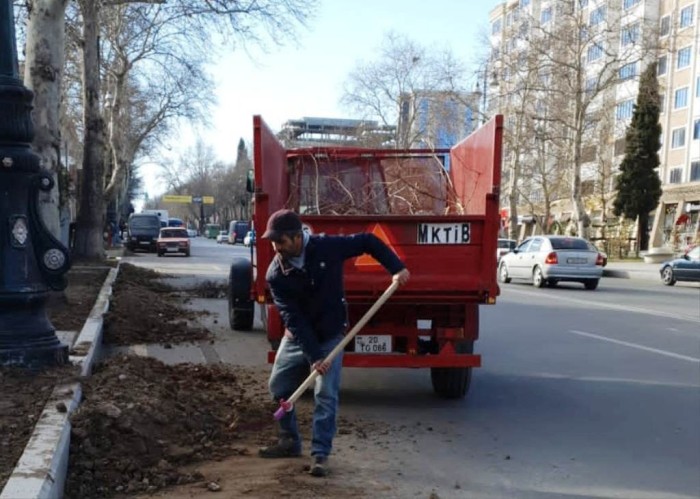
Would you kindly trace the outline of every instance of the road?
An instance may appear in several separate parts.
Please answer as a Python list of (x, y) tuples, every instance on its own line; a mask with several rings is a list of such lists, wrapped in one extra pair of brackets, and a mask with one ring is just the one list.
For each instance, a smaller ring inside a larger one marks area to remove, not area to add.
[[(482, 356), (483, 367), (476, 370), (467, 400), (446, 401), (433, 397), (428, 371), (349, 369), (344, 372), (341, 415), (358, 415), (368, 421), (388, 422), (394, 428), (380, 445), (367, 441), (358, 481), (390, 483), (395, 497), (426, 497), (434, 492), (440, 498), (670, 498), (700, 498), (700, 286), (680, 283), (672, 289), (651, 281), (605, 278), (597, 291), (585, 291), (581, 285), (563, 284), (554, 289), (537, 289), (525, 284), (504, 285), (497, 305), (481, 308), (481, 337), (475, 348)], [(247, 255), (245, 248), (224, 246), (196, 238), (191, 259), (136, 257), (135, 262), (173, 274), (198, 274), (200, 279), (225, 278), (230, 257)], [(185, 353), (203, 361), (250, 363), (262, 358), (267, 346), (262, 332), (244, 333), (226, 331), (219, 322), (221, 340), (210, 351)], [(213, 312), (225, 313), (224, 300), (207, 301)], [(348, 437), (339, 437), (338, 448), (349, 443)]]

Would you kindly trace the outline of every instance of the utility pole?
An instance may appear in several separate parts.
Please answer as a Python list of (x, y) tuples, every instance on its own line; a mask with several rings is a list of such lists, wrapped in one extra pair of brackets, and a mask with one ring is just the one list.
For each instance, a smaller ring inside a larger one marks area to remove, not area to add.
[(71, 268), (68, 250), (47, 230), (39, 214), (38, 203), (39, 191), (50, 191), (55, 184), (50, 173), (40, 168), (40, 158), (30, 149), (34, 133), (31, 117), (33, 93), (25, 87), (19, 77), (12, 0), (0, 0), (0, 366), (13, 366), (33, 368), (66, 363), (68, 359), (68, 346), (60, 343), (46, 312), (45, 305), (49, 295), (49, 288), (60, 290), (66, 288), (65, 273)]

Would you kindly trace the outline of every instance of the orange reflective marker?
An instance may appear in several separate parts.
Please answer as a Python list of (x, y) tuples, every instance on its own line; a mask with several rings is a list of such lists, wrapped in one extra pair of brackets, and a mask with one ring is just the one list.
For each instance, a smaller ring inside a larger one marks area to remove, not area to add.
[[(403, 256), (401, 252), (396, 250), (390, 238), (379, 223), (376, 223), (371, 231), (372, 235), (373, 234), (381, 240), (403, 260)], [(381, 264), (376, 261), (373, 257), (367, 254), (364, 254), (356, 258), (355, 262), (355, 266), (360, 267), (381, 267)]]

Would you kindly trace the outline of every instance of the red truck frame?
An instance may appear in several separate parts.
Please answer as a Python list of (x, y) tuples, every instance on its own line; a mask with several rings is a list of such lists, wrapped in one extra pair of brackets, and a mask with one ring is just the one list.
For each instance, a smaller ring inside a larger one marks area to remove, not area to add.
[[(314, 233), (349, 234), (366, 231), (374, 232), (395, 250), (412, 273), (410, 282), (398, 290), (348, 345), (344, 357), (344, 366), (373, 367), (430, 368), (434, 392), (448, 398), (464, 397), (469, 388), (472, 368), (481, 366), (481, 356), (474, 353), (474, 342), (479, 338), (479, 305), (495, 303), (499, 290), (496, 278), (497, 239), (500, 225), (499, 200), (501, 173), (502, 116), (498, 115), (450, 150), (408, 150), (337, 147), (285, 149), (259, 116), (254, 116), (254, 174), (249, 175), (249, 190), (254, 193), (254, 228), (263, 230), (271, 213), (285, 207), (299, 212), (306, 229)], [(265, 282), (265, 272), (274, 255), (271, 245), (261, 241), (251, 250), (251, 260), (239, 258), (232, 262), (229, 278), (229, 318), (233, 330), (252, 330), (256, 303), (272, 349), (269, 354), (270, 362), (285, 330)], [(346, 262), (345, 285), (350, 323), (356, 322), (389, 285), (391, 279), (385, 269), (367, 255)], [(421, 194), (417, 206), (406, 202), (408, 187)], [(429, 193), (445, 190), (445, 185), (450, 193), (442, 199)], [(354, 185), (359, 177), (372, 182)]]

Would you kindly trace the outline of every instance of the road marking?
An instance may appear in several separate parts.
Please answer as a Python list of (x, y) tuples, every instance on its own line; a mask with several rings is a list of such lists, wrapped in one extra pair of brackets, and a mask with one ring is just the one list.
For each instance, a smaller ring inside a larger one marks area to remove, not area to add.
[[(605, 303), (583, 300), (561, 296), (557, 296), (557, 301), (566, 301), (588, 306), (597, 306), (601, 308), (646, 314), (655, 316), (664, 317), (691, 322), (700, 324), (700, 319), (691, 316), (675, 314), (651, 309)], [(533, 296), (532, 292), (522, 291), (514, 289), (508, 289), (508, 293), (513, 293)]]
[(575, 330), (569, 330), (570, 333), (601, 340), (646, 351), (670, 357), (695, 363), (700, 363), (700, 358), (682, 355), (667, 351), (644, 346), (637, 344), (614, 339), (596, 334)]

